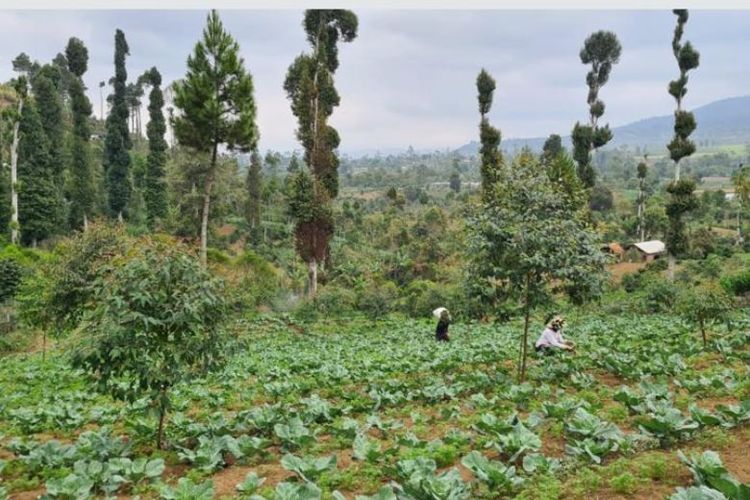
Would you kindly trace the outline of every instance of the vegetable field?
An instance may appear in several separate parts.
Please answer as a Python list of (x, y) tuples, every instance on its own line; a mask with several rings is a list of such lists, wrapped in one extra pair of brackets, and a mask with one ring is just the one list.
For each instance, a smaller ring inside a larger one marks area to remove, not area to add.
[(173, 404), (166, 426), (166, 451), (155, 450), (156, 419), (145, 400), (127, 405), (94, 393), (82, 373), (72, 371), (58, 353), (4, 357), (0, 374), (0, 498), (56, 498), (129, 497), (179, 499), (239, 498), (300, 499), (329, 498), (365, 499), (560, 498), (749, 498), (750, 392), (750, 317), (741, 317), (711, 333), (706, 350), (698, 333), (672, 316), (603, 316), (574, 321), (568, 335), (578, 343), (577, 355), (531, 356), (527, 382), (517, 385), (515, 375), (519, 333), (519, 323), (500, 325), (455, 324), (451, 344), (434, 343), (431, 323), (359, 320), (298, 325), (280, 316), (236, 325), (237, 350), (224, 370), (203, 380), (174, 388)]

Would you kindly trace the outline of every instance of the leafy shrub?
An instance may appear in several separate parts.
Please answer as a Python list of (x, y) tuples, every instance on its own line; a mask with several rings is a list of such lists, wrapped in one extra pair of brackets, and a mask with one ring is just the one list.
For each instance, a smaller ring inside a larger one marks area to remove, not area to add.
[(632, 293), (638, 290), (642, 285), (642, 280), (643, 274), (639, 272), (634, 273), (629, 273), (624, 275), (621, 280), (621, 285), (623, 289), (629, 293)]
[(356, 294), (352, 291), (346, 288), (340, 287), (333, 285), (328, 285), (319, 289), (314, 305), (317, 311), (327, 314), (339, 314), (352, 311), (355, 307), (357, 299)]
[(9, 258), (0, 259), (0, 303), (12, 298), (15, 296), (22, 278), (22, 267), (17, 261)]
[(398, 293), (396, 285), (390, 281), (386, 281), (382, 283), (369, 283), (360, 294), (358, 305), (359, 309), (372, 318), (380, 318), (392, 311), (393, 304), (397, 297)]
[(429, 315), (431, 311), (438, 307), (443, 306), (449, 302), (449, 298), (444, 286), (440, 285), (428, 280), (415, 280), (408, 285), (404, 296), (402, 300), (404, 313), (405, 312), (413, 317), (424, 317)]
[(233, 261), (227, 260), (215, 270), (225, 279), (230, 302), (236, 309), (253, 308), (270, 303), (278, 295), (282, 282), (280, 271), (262, 257), (249, 250)]
[(161, 446), (162, 423), (169, 404), (169, 389), (180, 381), (194, 377), (216, 368), (223, 358), (224, 337), (221, 328), (226, 312), (221, 283), (200, 267), (197, 260), (179, 252), (146, 248), (141, 254), (96, 280), (94, 285), (96, 306), (88, 312), (70, 340), (73, 364), (87, 371), (103, 390), (118, 398), (130, 401), (146, 396), (159, 412), (159, 428), (156, 442)]
[(95, 283), (113, 268), (109, 265), (116, 256), (125, 256), (130, 242), (121, 227), (97, 223), (90, 226), (88, 230), (62, 242), (55, 250), (55, 258), (50, 262), (40, 267), (35, 276), (24, 281), (19, 292), (20, 311), (21, 317), (28, 325), (44, 329), (52, 328), (58, 332), (72, 330), (78, 325), (84, 313), (85, 307), (95, 294)]
[(722, 278), (720, 282), (723, 288), (728, 292), (736, 296), (745, 295), (750, 293), (750, 270), (748, 270), (743, 272)]
[(674, 307), (677, 300), (678, 290), (674, 284), (666, 280), (661, 279), (657, 279), (649, 282), (644, 289), (643, 302), (643, 306), (646, 311), (654, 313), (665, 312), (671, 311)]
[(703, 339), (704, 349), (707, 345), (706, 327), (713, 322), (718, 320), (723, 319), (725, 313), (732, 308), (731, 298), (716, 283), (706, 283), (698, 286), (688, 287), (680, 292), (678, 302), (678, 308), (681, 314), (687, 319), (697, 325), (700, 329)]

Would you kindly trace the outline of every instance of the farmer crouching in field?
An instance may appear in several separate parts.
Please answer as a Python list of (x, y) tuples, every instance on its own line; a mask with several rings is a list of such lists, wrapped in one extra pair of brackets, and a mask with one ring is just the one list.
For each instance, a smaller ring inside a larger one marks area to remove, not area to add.
[(439, 320), (437, 325), (436, 330), (435, 336), (437, 341), (448, 342), (450, 339), (448, 335), (448, 329), (451, 322), (451, 318), (449, 312), (446, 308), (442, 307), (434, 310), (433, 313)]
[(557, 349), (573, 351), (576, 345), (571, 341), (565, 341), (562, 335), (562, 331), (564, 324), (564, 319), (558, 315), (554, 315), (535, 344), (535, 349), (539, 354), (553, 353)]

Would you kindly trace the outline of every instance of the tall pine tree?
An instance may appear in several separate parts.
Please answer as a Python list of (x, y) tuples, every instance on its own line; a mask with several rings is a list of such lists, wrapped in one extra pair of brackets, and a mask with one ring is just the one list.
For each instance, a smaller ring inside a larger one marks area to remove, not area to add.
[(334, 9), (330, 10), (307, 10), (302, 24), (313, 50), (312, 54), (303, 54), (297, 57), (289, 68), (284, 84), (293, 112), (298, 120), (297, 136), (305, 150), (304, 159), (310, 170), (309, 178), (299, 178), (291, 192), (299, 199), (293, 205), (297, 207), (306, 207), (306, 212), (295, 210), (290, 211), (295, 217), (295, 243), (298, 253), (308, 265), (308, 293), (311, 298), (316, 295), (318, 267), (327, 257), (334, 226), (332, 217), (331, 200), (337, 196), (339, 187), (338, 172), (339, 161), (336, 151), (340, 142), (338, 132), (328, 124), (328, 120), (341, 101), (334, 85), (333, 76), (339, 65), (337, 45), (339, 41), (350, 42), (357, 36), (358, 20), (354, 13), (348, 10)]
[(573, 155), (578, 164), (578, 175), (583, 185), (588, 188), (592, 188), (596, 181), (596, 174), (592, 164), (592, 152), (596, 149), (603, 146), (612, 139), (612, 133), (608, 125), (599, 126), (598, 121), (604, 113), (605, 109), (604, 102), (599, 99), (599, 92), (602, 86), (606, 84), (609, 79), (612, 66), (618, 62), (621, 52), (621, 46), (615, 34), (607, 31), (598, 31), (587, 37), (581, 50), (580, 57), (582, 63), (592, 65), (585, 78), (589, 89), (586, 102), (589, 106), (589, 121), (588, 125), (575, 124), (572, 134), (573, 150)]
[(168, 145), (165, 140), (166, 124), (163, 112), (164, 98), (161, 88), (162, 76), (154, 66), (144, 76), (144, 81), (152, 87), (149, 96), (149, 121), (146, 127), (146, 131), (149, 143), (149, 149), (147, 161), (145, 196), (149, 224), (152, 227), (166, 215), (167, 207), (165, 173), (166, 155)]
[(683, 44), (681, 40), (684, 33), (684, 26), (688, 20), (688, 11), (684, 9), (676, 9), (672, 12), (677, 16), (677, 23), (674, 33), (672, 44), (673, 53), (678, 65), (680, 76), (669, 83), (668, 92), (674, 97), (677, 107), (675, 112), (674, 137), (667, 147), (675, 166), (675, 179), (666, 188), (670, 196), (666, 206), (666, 212), (669, 219), (669, 225), (667, 233), (668, 267), (668, 278), (673, 281), (677, 256), (687, 250), (688, 242), (685, 228), (684, 215), (698, 207), (698, 201), (694, 194), (695, 182), (691, 179), (680, 179), (680, 161), (694, 153), (697, 146), (688, 138), (697, 126), (693, 113), (682, 110), (682, 101), (687, 92), (688, 72), (699, 66), (699, 54), (689, 41)]
[(480, 146), (481, 163), (480, 167), (483, 199), (487, 200), (491, 195), (492, 186), (498, 181), (502, 158), (499, 148), (501, 137), (501, 131), (490, 124), (487, 115), (491, 108), (496, 82), (488, 72), (482, 69), (477, 77), (476, 84), (478, 92), (478, 100), (480, 115)]
[(59, 230), (66, 222), (64, 198), (64, 175), (65, 169), (64, 140), (64, 109), (60, 90), (64, 85), (63, 75), (58, 67), (54, 65), (44, 65), (35, 76), (32, 85), (36, 106), (44, 133), (48, 150), (49, 168), (54, 189), (54, 197), (55, 227)]
[(95, 196), (94, 187), (94, 178), (91, 166), (90, 139), (90, 117), (92, 113), (92, 106), (85, 93), (85, 88), (82, 78), (87, 69), (88, 59), (88, 51), (83, 42), (76, 38), (71, 38), (66, 48), (66, 57), (69, 70), (73, 76), (69, 89), (73, 126), (71, 142), (71, 160), (69, 168), (70, 185), (68, 191), (68, 197), (70, 201), (70, 210), (69, 215), (70, 225), (74, 228), (87, 227), (88, 221), (93, 214)]
[(19, 218), (21, 230), (21, 240), (24, 244), (36, 246), (36, 243), (49, 237), (53, 232), (56, 226), (57, 208), (57, 193), (54, 181), (54, 171), (51, 165), (48, 141), (38, 113), (36, 103), (32, 101), (24, 105), (19, 130), (18, 176), (19, 182)]
[(188, 57), (188, 72), (184, 79), (174, 84), (174, 104), (180, 112), (174, 119), (174, 132), (180, 143), (200, 153), (209, 154), (209, 164), (200, 172), (203, 186), (200, 237), (200, 256), (203, 267), (207, 264), (208, 223), (212, 192), (216, 176), (219, 145), (225, 145), (228, 149), (246, 152), (254, 150), (257, 144), (258, 134), (255, 122), (256, 113), (252, 76), (245, 69), (239, 45), (225, 29), (216, 11), (210, 11), (201, 40), (196, 44), (193, 54)]
[(125, 214), (131, 194), (130, 168), (131, 160), (129, 152), (132, 146), (128, 126), (128, 120), (129, 112), (126, 97), (127, 73), (124, 59), (129, 55), (129, 49), (123, 32), (118, 29), (115, 34), (115, 51), (114, 55), (115, 75), (113, 81), (114, 88), (111, 111), (106, 120), (106, 131), (104, 161), (107, 178), (108, 202), (110, 212), (113, 217), (122, 218)]

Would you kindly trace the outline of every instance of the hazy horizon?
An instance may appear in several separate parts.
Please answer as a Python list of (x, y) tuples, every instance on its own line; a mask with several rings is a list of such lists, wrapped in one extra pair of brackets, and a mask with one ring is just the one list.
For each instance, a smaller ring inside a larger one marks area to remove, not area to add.
[[(367, 151), (428, 150), (453, 148), (477, 139), (476, 75), (483, 66), (496, 78), (498, 86), (490, 118), (507, 139), (545, 136), (551, 133), (568, 134), (575, 120), (587, 120), (585, 68), (577, 56), (586, 35), (600, 29), (615, 31), (623, 47), (622, 57), (600, 95), (608, 107), (603, 120), (614, 126), (672, 112), (675, 103), (665, 88), (678, 72), (670, 47), (675, 20), (670, 11), (495, 11), (385, 10), (359, 9), (359, 37), (349, 44), (340, 44), (340, 65), (335, 78), (342, 100), (331, 121), (342, 137), (341, 153), (356, 154)], [(205, 21), (206, 11), (17, 11), (0, 11), (0, 80), (12, 78), (11, 60), (22, 51), (41, 63), (52, 59), (73, 35), (83, 40), (90, 52), (89, 71), (84, 75), (96, 116), (99, 112), (99, 81), (107, 81), (113, 72), (113, 30), (123, 29), (131, 49), (127, 64), (130, 81), (152, 66), (159, 68), (166, 84), (184, 75), (186, 58), (199, 38)], [(281, 84), (292, 58), (309, 48), (301, 27), (302, 11), (238, 10), (219, 12), (225, 24), (239, 42), (247, 66), (254, 78), (261, 148), (285, 151), (300, 148), (294, 136), (296, 124)], [(749, 11), (692, 11), (685, 34), (701, 54), (701, 66), (691, 74), (685, 104), (690, 110), (720, 99), (749, 94), (750, 66), (741, 63), (750, 44)]]

